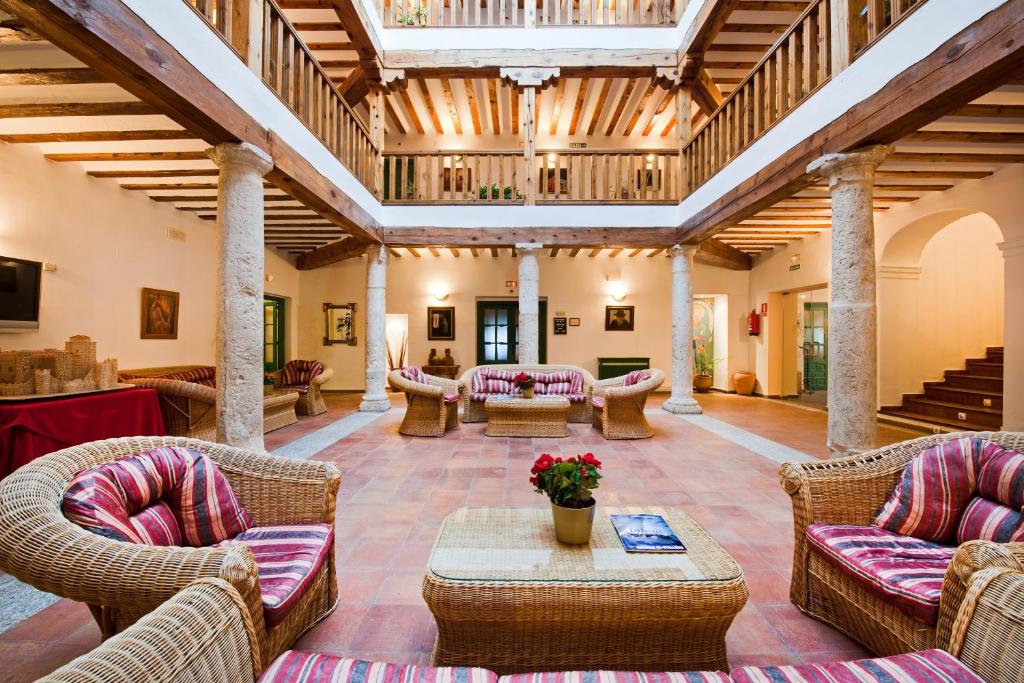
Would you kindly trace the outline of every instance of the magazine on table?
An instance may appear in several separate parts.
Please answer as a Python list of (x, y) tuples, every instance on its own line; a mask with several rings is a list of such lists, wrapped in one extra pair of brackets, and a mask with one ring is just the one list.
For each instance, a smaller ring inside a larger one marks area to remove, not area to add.
[(662, 516), (650, 514), (636, 514), (632, 515), (609, 515), (613, 525), (616, 530), (626, 552), (647, 553), (681, 553), (686, 552), (686, 547), (674, 532)]

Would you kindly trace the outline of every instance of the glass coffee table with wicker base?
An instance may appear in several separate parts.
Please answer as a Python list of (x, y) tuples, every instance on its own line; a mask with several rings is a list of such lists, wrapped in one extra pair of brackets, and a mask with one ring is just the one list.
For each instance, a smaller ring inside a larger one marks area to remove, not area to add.
[[(436, 619), (438, 632), (432, 660), (435, 666), (480, 666), (502, 675), (517, 672), (585, 670), (673, 671), (727, 669), (725, 633), (749, 596), (741, 569), (732, 557), (685, 513), (676, 510), (625, 508), (610, 510), (598, 507), (590, 545), (568, 546), (555, 541), (550, 509), (459, 508), (445, 519), (431, 555), (423, 585), (424, 599)], [(689, 550), (682, 554), (632, 554), (624, 552), (608, 514), (661, 513)]]
[(570, 405), (568, 398), (558, 395), (547, 395), (525, 398), (514, 396), (495, 395), (487, 398), (484, 406), (487, 418), (486, 436), (555, 437), (565, 437), (569, 435), (567, 422)]

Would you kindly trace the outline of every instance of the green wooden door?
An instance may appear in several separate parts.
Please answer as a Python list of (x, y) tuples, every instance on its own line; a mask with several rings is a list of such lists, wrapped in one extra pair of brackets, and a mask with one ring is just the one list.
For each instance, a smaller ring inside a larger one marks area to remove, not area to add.
[[(477, 301), (477, 365), (516, 363), (518, 358), (518, 301)], [(546, 363), (546, 318), (547, 308), (546, 301), (539, 301), (539, 358), (541, 363)]]
[(285, 303), (284, 299), (266, 294), (264, 301), (264, 363), (266, 371), (275, 371), (281, 369), (285, 363), (284, 330), (284, 313)]
[(803, 342), (804, 358), (804, 380), (806, 388), (817, 391), (827, 389), (827, 354), (828, 332), (828, 303), (804, 303), (804, 338)]

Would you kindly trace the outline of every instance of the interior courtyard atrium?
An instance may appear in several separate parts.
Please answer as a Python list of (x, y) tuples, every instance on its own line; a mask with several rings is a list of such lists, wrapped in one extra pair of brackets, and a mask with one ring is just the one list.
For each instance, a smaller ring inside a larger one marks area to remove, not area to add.
[(99, 683), (195, 681), (277, 683), (1024, 683), (1024, 0), (0, 0), (0, 680)]

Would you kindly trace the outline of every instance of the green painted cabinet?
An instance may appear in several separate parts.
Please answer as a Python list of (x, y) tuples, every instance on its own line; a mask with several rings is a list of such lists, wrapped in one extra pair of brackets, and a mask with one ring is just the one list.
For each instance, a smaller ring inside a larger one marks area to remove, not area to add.
[(650, 357), (598, 357), (598, 379), (603, 380), (622, 376), (634, 370), (643, 370), (650, 369)]

